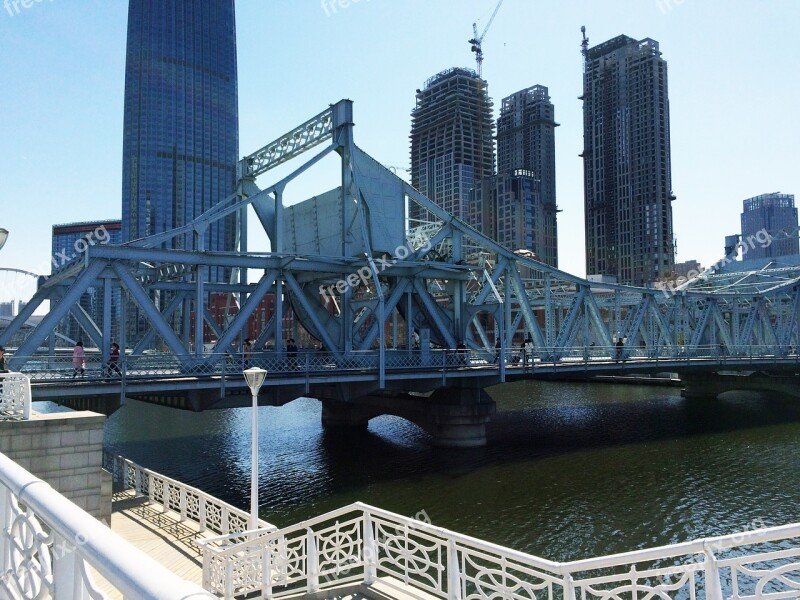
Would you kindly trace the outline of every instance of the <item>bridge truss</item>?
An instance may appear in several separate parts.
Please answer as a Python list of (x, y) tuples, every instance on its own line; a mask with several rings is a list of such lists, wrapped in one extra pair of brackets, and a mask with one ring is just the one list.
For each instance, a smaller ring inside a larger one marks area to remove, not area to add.
[[(356, 146), (353, 139), (352, 102), (343, 100), (239, 162), (237, 191), (195, 220), (177, 229), (118, 246), (96, 244), (41, 283), (35, 296), (0, 335), (0, 345), (25, 332), (10, 364), (17, 370), (47, 341), (52, 355), (58, 322), (72, 314), (90, 340), (106, 354), (112, 340), (112, 321), (119, 318), (118, 342), (138, 353), (156, 346), (164, 348), (185, 368), (212, 367), (233, 347), (240, 347), (248, 321), (267, 294), (275, 294), (275, 312), (259, 333), (255, 348), (271, 343), (279, 355), (285, 352), (283, 317), (291, 310), (304, 329), (336, 359), (371, 350), (379, 355), (379, 387), (384, 387), (385, 348), (456, 348), (462, 341), (471, 351), (494, 356), (497, 341), (502, 352), (529, 338), (538, 354), (552, 360), (596, 345), (608, 347), (623, 339), (623, 353), (635, 348), (652, 356), (674, 356), (700, 346), (714, 346), (731, 355), (746, 353), (752, 345), (787, 350), (799, 343), (800, 274), (797, 269), (769, 274), (709, 274), (682, 288), (646, 289), (586, 281), (504, 248), (446, 212)], [(293, 206), (284, 206), (284, 190), (330, 154), (341, 160), (341, 184), (335, 189)], [(232, 253), (207, 252), (204, 238), (211, 224), (234, 214), (240, 217), (239, 251)], [(251, 207), (272, 244), (270, 253), (247, 252), (246, 214)], [(288, 175), (262, 188), (255, 181), (277, 166), (305, 155), (316, 147), (315, 153)], [(209, 296), (220, 293), (236, 299), (237, 312), (222, 322), (209, 311)], [(87, 313), (78, 301), (89, 287), (102, 289), (104, 302), (101, 319)], [(148, 333), (128, 341), (127, 321), (134, 310), (147, 321)], [(22, 329), (43, 301), (51, 301), (51, 310), (34, 329)], [(171, 240), (180, 236), (193, 241), (190, 249), (165, 250)], [(228, 282), (213, 281), (208, 274), (216, 267), (233, 274)], [(119, 311), (111, 311), (113, 297), (121, 298)], [(213, 340), (203, 338), (205, 325), (213, 331)]]

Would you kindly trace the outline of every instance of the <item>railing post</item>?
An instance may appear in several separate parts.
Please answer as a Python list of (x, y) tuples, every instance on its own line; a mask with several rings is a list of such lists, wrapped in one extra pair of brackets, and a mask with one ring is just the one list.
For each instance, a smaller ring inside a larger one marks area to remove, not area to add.
[(167, 481), (162, 481), (162, 510), (165, 514), (170, 509), (169, 505), (170, 491), (170, 485)]
[(224, 398), (226, 394), (226, 376), (227, 358), (223, 355), (221, 362), (222, 367), (221, 372), (220, 398)]
[(458, 552), (455, 540), (448, 540), (447, 563), (448, 600), (461, 600), (461, 577), (459, 565)]
[(53, 534), (52, 554), (53, 564), (53, 587), (54, 591), (53, 600), (83, 600), (88, 598), (81, 573), (82, 561), (75, 546), (58, 534)]
[(135, 496), (143, 495), (142, 492), (142, 480), (141, 473), (140, 469), (134, 467), (134, 471), (135, 473), (134, 478), (134, 482)]
[(233, 557), (225, 557), (225, 570), (224, 591), (223, 591), (225, 600), (233, 600), (234, 596), (233, 591), (233, 584), (234, 568)]
[(272, 596), (272, 578), (271, 549), (269, 541), (266, 541), (264, 545), (262, 557), (262, 586), (261, 599), (266, 600)]
[(308, 527), (306, 542), (307, 582), (307, 593), (312, 594), (319, 590), (319, 567), (315, 536), (313, 530)]
[(11, 492), (6, 486), (0, 486), (0, 573), (6, 573), (10, 566), (10, 548), (8, 535), (8, 531), (10, 524), (10, 506)]
[(706, 590), (706, 597), (710, 600), (723, 600), (720, 576), (717, 560), (713, 553), (710, 549), (705, 549), (705, 568)]
[(206, 501), (205, 497), (201, 496), (199, 499), (198, 513), (199, 529), (200, 534), (206, 530), (206, 514), (207, 510)]
[(375, 538), (370, 515), (365, 511), (363, 521), (364, 532), (363, 541), (364, 573), (364, 583), (368, 585), (373, 583), (377, 577), (377, 560), (378, 550)]
[(180, 494), (180, 522), (186, 521), (187, 517), (187, 494), (185, 488), (181, 488), (179, 492)]
[(568, 573), (564, 575), (563, 582), (563, 596), (564, 600), (575, 600), (576, 596), (575, 595), (574, 581), (572, 575)]

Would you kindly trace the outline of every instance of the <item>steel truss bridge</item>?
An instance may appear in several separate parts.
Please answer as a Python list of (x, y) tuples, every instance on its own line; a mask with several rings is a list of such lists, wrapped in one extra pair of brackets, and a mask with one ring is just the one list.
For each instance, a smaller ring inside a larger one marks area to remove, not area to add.
[[(38, 397), (116, 393), (198, 410), (228, 404), (219, 397), (243, 393), (239, 350), (249, 320), (268, 293), (276, 298), (274, 313), (253, 344), (259, 350), (269, 342), (274, 350), (249, 357), (271, 370), (263, 401), (285, 402), (309, 392), (323, 401), (323, 418), (328, 425), (363, 425), (376, 414), (398, 414), (423, 425), (444, 445), (481, 444), (493, 403), (483, 391), (484, 387), (516, 378), (558, 374), (672, 371), (703, 374), (703, 383), (719, 371), (771, 372), (795, 375), (799, 337), (800, 269), (768, 269), (755, 273), (710, 272), (678, 288), (644, 289), (584, 280), (502, 247), (444, 211), (354, 144), (352, 102), (343, 100), (240, 161), (237, 190), (232, 195), (183, 227), (118, 246), (96, 244), (41, 283), (35, 296), (0, 335), (0, 346), (17, 334), (26, 334), (9, 361), (12, 368), (31, 374)], [(77, 320), (89, 341), (102, 351), (88, 377), (72, 379), (57, 352), (54, 331), (69, 314)], [(342, 182), (337, 188), (292, 206), (284, 206), (285, 190), (328, 156), (339, 156)], [(236, 253), (207, 252), (206, 233), (213, 222), (235, 217), (239, 231)], [(282, 324), (289, 311), (323, 349), (315, 353), (288, 353)], [(122, 374), (102, 377), (116, 320), (119, 345), (134, 349), (121, 363)], [(250, 208), (270, 240), (271, 252), (248, 251), (247, 218)], [(215, 294), (235, 298), (237, 312), (221, 322), (210, 312), (209, 297)], [(255, 181), (278, 166), (302, 156), (306, 159), (290, 174), (262, 188)], [(80, 297), (90, 288), (102, 290), (103, 308), (99, 323), (80, 305)], [(51, 310), (34, 329), (23, 327), (43, 301), (51, 301)], [(132, 314), (147, 322), (147, 333), (128, 340)], [(215, 342), (203, 339), (206, 325), (214, 332)], [(531, 341), (526, 353), (518, 348), (525, 338)], [(211, 273), (228, 273), (224, 282)]]

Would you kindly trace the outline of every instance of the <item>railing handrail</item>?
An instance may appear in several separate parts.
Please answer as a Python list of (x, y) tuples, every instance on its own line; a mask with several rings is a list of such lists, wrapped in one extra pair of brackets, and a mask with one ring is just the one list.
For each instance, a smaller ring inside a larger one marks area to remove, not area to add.
[(212, 599), (216, 597), (193, 583), (182, 579), (142, 551), (130, 544), (120, 536), (65, 498), (44, 481), (35, 477), (4, 454), (0, 453), (0, 482), (42, 522), (64, 540), (83, 542), (75, 545), (75, 552), (112, 585), (122, 592), (124, 597), (163, 600)]

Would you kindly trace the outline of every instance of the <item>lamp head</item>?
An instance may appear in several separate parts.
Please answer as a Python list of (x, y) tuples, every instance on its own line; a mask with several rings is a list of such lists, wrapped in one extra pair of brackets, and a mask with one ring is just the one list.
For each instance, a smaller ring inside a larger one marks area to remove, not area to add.
[(0, 228), (0, 248), (1, 250), (4, 245), (8, 237), (9, 233), (6, 229)]
[(261, 368), (256, 367), (252, 367), (243, 371), (244, 378), (253, 395), (257, 395), (260, 388), (264, 382), (267, 374), (267, 371)]

